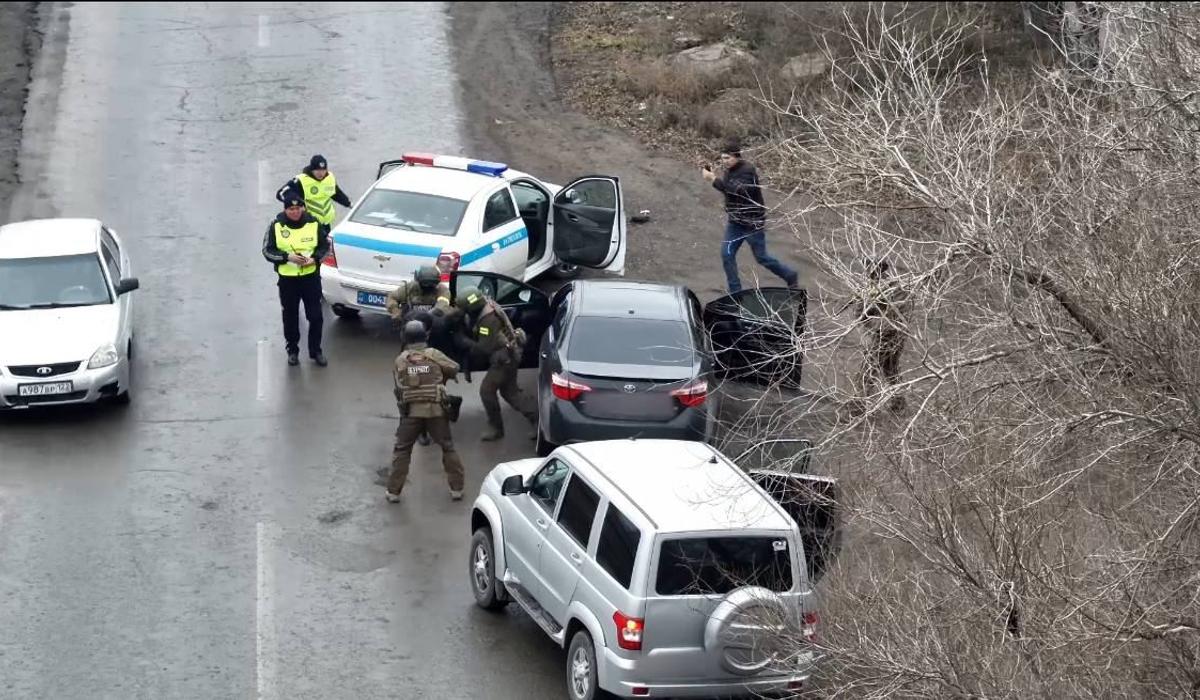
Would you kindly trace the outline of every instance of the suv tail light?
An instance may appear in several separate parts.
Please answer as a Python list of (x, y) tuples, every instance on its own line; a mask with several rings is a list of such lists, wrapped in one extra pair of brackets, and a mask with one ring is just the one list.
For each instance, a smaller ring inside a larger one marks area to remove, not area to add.
[(456, 252), (443, 252), (438, 256), (436, 265), (442, 275), (442, 281), (448, 281), (449, 275), (458, 270), (461, 260), (461, 255)]
[(631, 618), (616, 610), (613, 616), (613, 620), (616, 626), (618, 646), (623, 649), (637, 651), (641, 651), (644, 628), (644, 620), (639, 618)]
[(687, 407), (696, 407), (702, 405), (706, 401), (707, 393), (707, 382), (704, 380), (698, 380), (681, 388), (671, 391), (671, 395), (677, 399), (682, 406)]
[(336, 269), (338, 265), (336, 258), (333, 239), (331, 238), (329, 242), (329, 249), (326, 255), (322, 259), (322, 265), (328, 266)]
[(552, 382), (552, 392), (555, 397), (561, 400), (568, 401), (573, 401), (580, 397), (584, 392), (589, 392), (593, 389), (585, 384), (568, 379), (558, 373), (553, 373), (551, 378)]
[(812, 643), (816, 641), (817, 631), (817, 626), (819, 622), (819, 616), (817, 612), (813, 611), (803, 613), (803, 626), (802, 631), (805, 641)]

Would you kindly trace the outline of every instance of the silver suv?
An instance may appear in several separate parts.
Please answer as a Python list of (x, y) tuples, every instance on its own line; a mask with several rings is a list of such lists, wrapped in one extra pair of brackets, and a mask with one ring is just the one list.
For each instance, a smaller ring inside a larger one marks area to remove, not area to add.
[(817, 621), (817, 602), (811, 587), (834, 541), (833, 481), (789, 472), (745, 471), (704, 443), (668, 440), (626, 440), (583, 443), (560, 447), (546, 459), (528, 459), (497, 465), (484, 481), (472, 511), (469, 574), (476, 601), (482, 608), (496, 610), (515, 600), (557, 643), (568, 648), (566, 664), (569, 698), (588, 700), (606, 692), (625, 697), (676, 697), (750, 695), (798, 690), (808, 678), (815, 657), (809, 646)]

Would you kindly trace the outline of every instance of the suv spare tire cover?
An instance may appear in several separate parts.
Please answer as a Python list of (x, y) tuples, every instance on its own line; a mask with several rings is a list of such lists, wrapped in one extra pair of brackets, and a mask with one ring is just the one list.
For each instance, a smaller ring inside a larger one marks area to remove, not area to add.
[(778, 595), (764, 587), (748, 586), (731, 591), (715, 608), (705, 628), (704, 641), (706, 650), (718, 656), (723, 668), (733, 674), (746, 676), (758, 673), (769, 667), (779, 657), (788, 626), (787, 607)]

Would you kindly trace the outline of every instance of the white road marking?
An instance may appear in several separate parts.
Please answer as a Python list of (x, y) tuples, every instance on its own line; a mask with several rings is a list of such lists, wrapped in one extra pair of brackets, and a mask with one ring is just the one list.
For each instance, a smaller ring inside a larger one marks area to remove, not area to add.
[(269, 175), (269, 165), (267, 160), (259, 160), (257, 165), (258, 167), (258, 182), (257, 186), (258, 198), (258, 205), (267, 204), (269, 200), (267, 191)]
[(257, 696), (259, 700), (266, 700), (274, 697), (274, 662), (276, 653), (275, 634), (273, 615), (273, 592), (274, 586), (272, 569), (268, 560), (268, 536), (266, 523), (258, 522), (256, 526), (256, 558), (257, 580), (256, 611), (256, 664)]
[(259, 15), (258, 22), (258, 48), (264, 48), (269, 46), (269, 32), (268, 15)]
[(258, 341), (257, 346), (257, 400), (262, 401), (266, 399), (267, 388), (269, 376), (268, 371), (267, 357), (268, 341), (264, 339)]

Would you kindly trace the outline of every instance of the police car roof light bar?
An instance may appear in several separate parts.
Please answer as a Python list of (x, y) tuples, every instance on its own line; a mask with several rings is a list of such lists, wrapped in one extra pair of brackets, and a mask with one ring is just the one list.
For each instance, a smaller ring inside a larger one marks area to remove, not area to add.
[(508, 169), (507, 164), (475, 160), (454, 156), (436, 155), (421, 153), (409, 153), (403, 155), (403, 160), (410, 165), (423, 165), (460, 170), (495, 177), (499, 176)]

